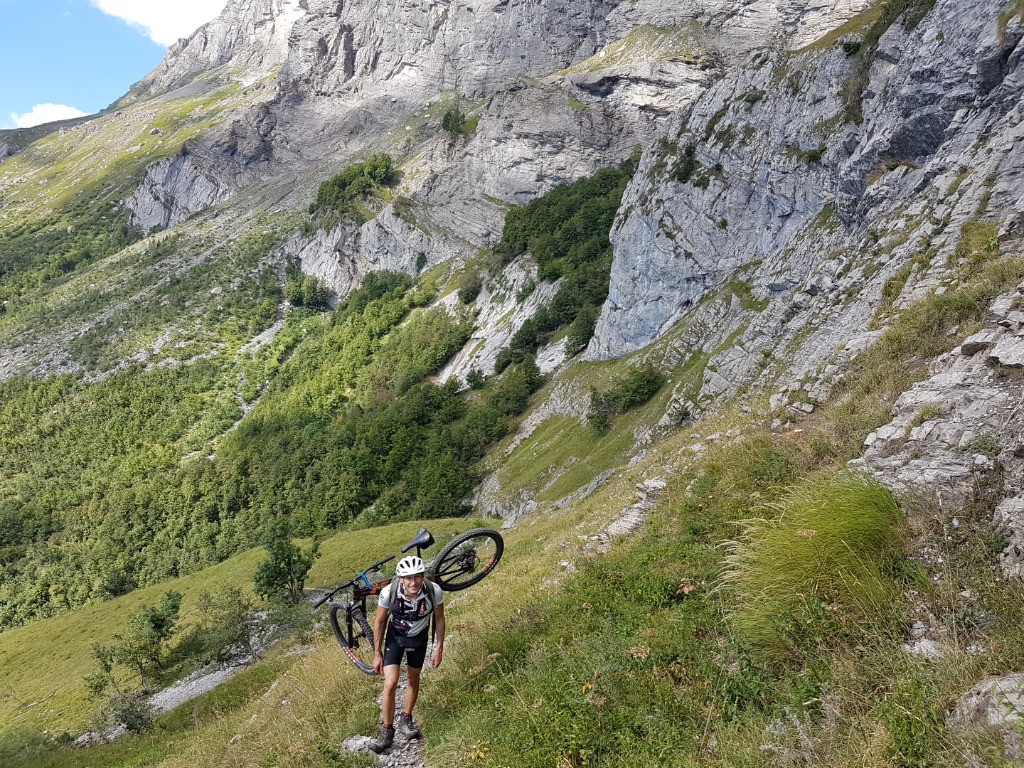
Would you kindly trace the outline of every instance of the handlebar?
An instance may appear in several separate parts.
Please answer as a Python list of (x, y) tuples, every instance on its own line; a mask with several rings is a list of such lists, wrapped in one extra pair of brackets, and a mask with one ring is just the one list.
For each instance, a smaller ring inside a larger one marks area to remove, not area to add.
[[(370, 583), (365, 574), (380, 568), (383, 565), (395, 559), (398, 555), (393, 555), (376, 562), (365, 569), (350, 581), (336, 587), (313, 605), (313, 609), (318, 608), (332, 598), (335, 594), (341, 590), (354, 585), (361, 578), (369, 588)], [(434, 536), (425, 528), (421, 528), (414, 539), (402, 549), (403, 553), (414, 547), (417, 549), (417, 554), (434, 543)]]
[(318, 608), (333, 597), (339, 591), (354, 584), (360, 579), (365, 579), (365, 574), (373, 571), (396, 558), (394, 555), (378, 561), (372, 564), (350, 581), (338, 586), (312, 605), (314, 610)]

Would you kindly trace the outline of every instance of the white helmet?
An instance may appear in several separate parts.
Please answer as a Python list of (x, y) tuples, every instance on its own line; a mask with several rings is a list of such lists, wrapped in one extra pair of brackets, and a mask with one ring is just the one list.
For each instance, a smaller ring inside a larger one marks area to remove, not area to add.
[(396, 575), (399, 577), (410, 576), (425, 573), (425, 566), (423, 561), (420, 557), (414, 556), (408, 556), (399, 561), (396, 568)]

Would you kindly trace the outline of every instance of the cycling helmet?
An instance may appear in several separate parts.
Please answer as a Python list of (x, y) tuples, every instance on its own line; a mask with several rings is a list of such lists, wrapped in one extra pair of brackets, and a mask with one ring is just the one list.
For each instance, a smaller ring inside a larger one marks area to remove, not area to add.
[(414, 556), (408, 556), (399, 561), (396, 570), (396, 575), (400, 577), (425, 573), (425, 566), (423, 561), (420, 557)]

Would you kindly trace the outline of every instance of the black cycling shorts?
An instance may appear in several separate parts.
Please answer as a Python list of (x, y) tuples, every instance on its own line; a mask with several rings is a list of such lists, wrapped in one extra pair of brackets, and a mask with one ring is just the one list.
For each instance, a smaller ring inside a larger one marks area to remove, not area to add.
[(395, 665), (400, 665), (403, 655), (406, 655), (408, 668), (421, 669), (424, 665), (428, 644), (426, 631), (414, 637), (399, 636), (389, 629), (385, 638), (385, 644), (383, 656), (384, 666)]

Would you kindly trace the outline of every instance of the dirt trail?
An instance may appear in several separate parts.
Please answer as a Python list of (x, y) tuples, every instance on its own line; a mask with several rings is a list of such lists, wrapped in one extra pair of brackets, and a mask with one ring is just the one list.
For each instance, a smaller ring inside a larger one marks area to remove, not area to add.
[[(393, 746), (377, 757), (377, 765), (383, 768), (425, 768), (425, 735), (415, 739), (407, 739), (400, 733), (396, 733), (395, 740)], [(369, 743), (377, 734), (371, 736), (365, 735), (353, 737), (344, 741), (341, 748), (355, 752), (369, 751)], [(399, 681), (399, 685), (396, 697), (396, 711), (401, 713), (407, 688), (404, 671)], [(376, 703), (380, 704), (382, 694), (378, 694)]]

